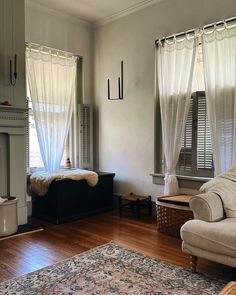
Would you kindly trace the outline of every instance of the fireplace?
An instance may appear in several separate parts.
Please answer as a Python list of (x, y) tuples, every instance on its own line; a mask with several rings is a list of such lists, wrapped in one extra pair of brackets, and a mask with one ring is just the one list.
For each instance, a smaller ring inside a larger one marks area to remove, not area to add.
[(26, 192), (26, 137), (27, 115), (26, 109), (6, 106), (0, 106), (0, 196), (12, 196), (17, 198), (18, 202), (18, 224), (23, 224), (27, 223), (27, 215)]

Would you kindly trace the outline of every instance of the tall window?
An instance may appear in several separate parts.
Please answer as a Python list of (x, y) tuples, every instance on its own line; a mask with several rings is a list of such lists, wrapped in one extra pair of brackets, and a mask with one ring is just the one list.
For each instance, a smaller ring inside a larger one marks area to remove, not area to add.
[(192, 90), (188, 115), (185, 127), (180, 154), (176, 169), (176, 174), (179, 175), (199, 177), (213, 177), (214, 175), (213, 154), (209, 126), (207, 111), (205, 91), (205, 86), (203, 70), (203, 61), (202, 46), (199, 44), (197, 51), (196, 62), (194, 70)]
[(29, 119), (28, 132), (28, 164), (29, 168), (40, 168), (44, 167), (47, 171), (54, 171), (60, 167), (65, 165), (67, 156), (71, 158), (73, 164), (76, 165), (76, 139), (74, 138), (76, 135), (76, 90), (78, 75), (76, 74), (78, 68), (77, 57), (69, 53), (51, 48), (30, 43), (26, 48), (26, 63), (27, 85), (27, 91), (29, 112), (28, 115)]
[[(236, 138), (235, 134), (236, 126), (235, 96), (236, 86), (235, 56), (236, 42), (236, 26), (235, 17), (199, 28), (192, 31), (179, 34), (165, 38), (156, 41), (157, 49), (156, 53), (157, 93), (157, 99), (160, 103), (155, 105), (156, 117), (156, 134), (155, 143), (160, 146), (160, 136), (162, 128), (163, 149), (157, 149), (155, 154), (157, 172), (165, 172), (165, 191), (170, 194), (178, 193), (178, 182), (175, 174), (208, 177), (220, 175), (229, 169), (236, 160)], [(193, 67), (198, 42), (198, 49), (197, 62), (195, 66), (195, 74), (192, 81), (193, 68), (187, 72), (190, 59)], [(181, 86), (188, 81), (188, 88), (182, 90)], [(191, 91), (189, 80), (194, 87)], [(202, 50), (204, 54), (204, 64), (202, 56)], [(201, 81), (198, 84), (199, 77)], [(159, 118), (161, 116), (161, 125)]]

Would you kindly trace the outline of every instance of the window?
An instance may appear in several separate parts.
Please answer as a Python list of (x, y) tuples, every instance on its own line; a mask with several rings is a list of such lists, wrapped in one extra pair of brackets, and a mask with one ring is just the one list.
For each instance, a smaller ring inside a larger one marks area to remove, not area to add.
[[(182, 142), (182, 145), (176, 169), (176, 174), (179, 175), (194, 177), (213, 177), (214, 175), (213, 155), (212, 151), (210, 133), (208, 122), (207, 111), (206, 107), (205, 86), (203, 70), (203, 61), (202, 46), (199, 44), (197, 52), (196, 63), (193, 78), (192, 95), (190, 101), (190, 106)], [(155, 171), (162, 174), (166, 171), (165, 166), (164, 154), (162, 149), (157, 149), (156, 158), (156, 166)], [(160, 147), (160, 136), (161, 132), (160, 115), (160, 108), (159, 104), (156, 104), (156, 130), (155, 145)]]
[[(28, 149), (27, 147), (28, 153), (28, 167), (31, 168), (43, 168), (44, 166), (40, 151), (39, 145), (36, 128), (35, 121), (33, 113), (32, 104), (32, 103), (29, 97), (28, 102), (28, 106), (29, 110), (28, 115), (29, 124), (28, 131)], [(70, 156), (71, 159), (70, 152), (72, 148), (70, 144), (71, 142), (70, 138), (71, 134), (71, 132), (69, 132), (66, 144), (61, 162), (61, 166), (65, 166), (66, 158)]]
[(180, 153), (179, 160), (177, 166), (177, 174), (182, 175), (198, 176), (207, 177), (213, 177), (214, 172), (213, 163), (213, 157), (211, 143), (210, 133), (208, 124), (208, 120), (206, 106), (206, 100), (204, 91), (198, 91), (193, 93), (190, 101), (190, 106), (185, 128), (183, 139), (182, 146)]
[[(77, 138), (77, 101), (83, 100), (83, 87), (82, 83), (83, 59), (79, 58), (77, 61), (77, 65), (76, 72), (77, 70), (76, 79), (76, 97), (73, 102), (72, 111), (72, 116), (70, 124), (67, 138), (61, 163), (61, 168), (65, 165), (67, 156), (71, 159), (72, 164), (75, 168), (78, 164)], [(35, 121), (32, 102), (30, 96), (30, 92), (27, 84), (27, 93), (28, 101), (27, 99), (28, 117), (28, 127), (26, 131), (27, 137), (26, 145), (27, 155), (27, 169), (34, 170), (38, 168), (42, 168), (44, 166), (40, 150)], [(58, 50), (42, 46), (46, 50), (54, 51), (58, 52)], [(32, 43), (31, 45), (34, 51), (34, 45), (37, 51), (38, 45)], [(53, 109), (59, 112), (59, 106), (55, 105)], [(62, 52), (62, 56), (68, 53)], [(43, 110), (40, 104), (39, 109)]]

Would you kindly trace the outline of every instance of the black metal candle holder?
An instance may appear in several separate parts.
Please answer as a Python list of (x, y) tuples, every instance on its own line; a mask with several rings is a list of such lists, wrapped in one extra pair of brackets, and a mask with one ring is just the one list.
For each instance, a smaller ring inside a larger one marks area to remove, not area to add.
[(108, 100), (122, 100), (123, 98), (123, 61), (121, 61), (121, 68), (120, 77), (118, 77), (118, 98), (111, 98), (110, 95), (110, 79), (108, 79)]

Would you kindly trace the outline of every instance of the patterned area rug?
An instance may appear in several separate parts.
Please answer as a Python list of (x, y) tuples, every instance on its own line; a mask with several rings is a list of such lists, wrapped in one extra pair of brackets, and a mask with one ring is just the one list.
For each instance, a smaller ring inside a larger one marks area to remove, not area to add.
[(104, 245), (75, 256), (59, 263), (21, 277), (4, 282), (0, 284), (0, 295), (9, 295), (72, 295), (77, 294), (81, 295), (98, 294), (104, 295), (108, 294), (131, 295), (171, 295), (212, 295), (217, 294), (223, 288), (226, 283), (200, 274), (193, 274), (186, 269), (179, 267), (148, 257), (136, 252), (122, 248), (111, 241), (110, 243)]

